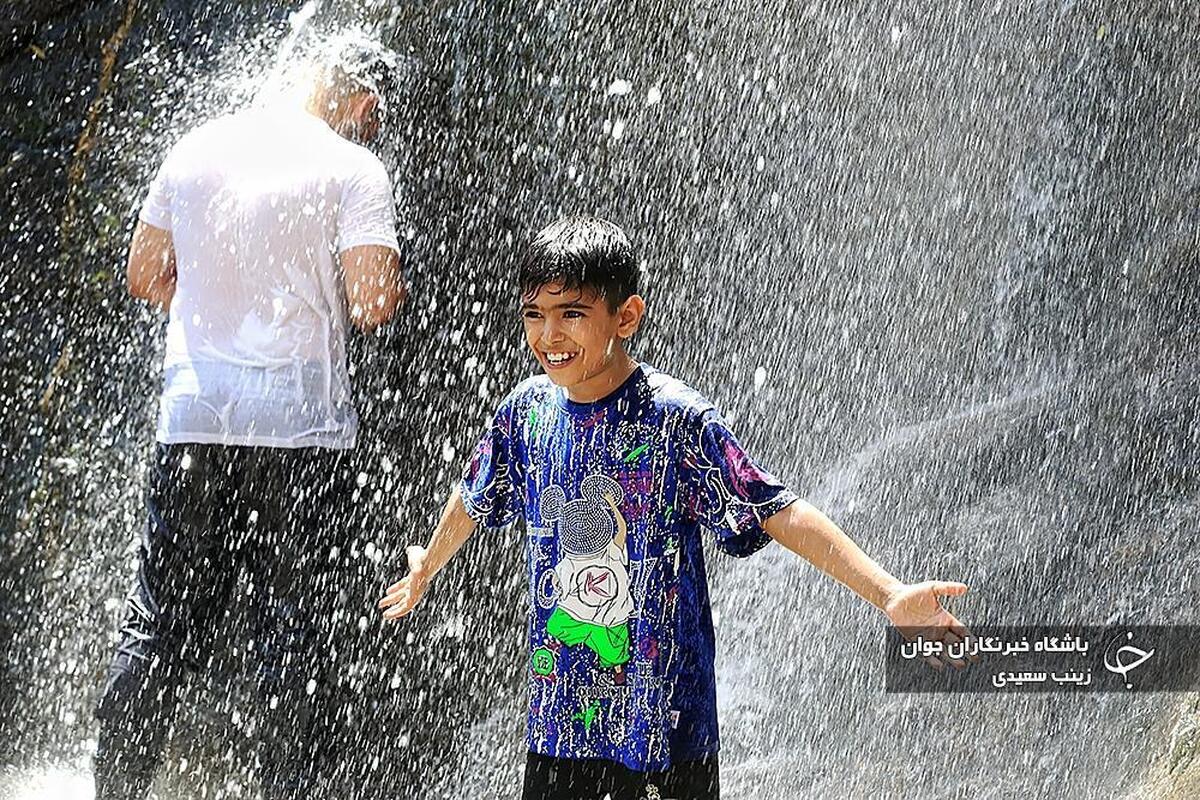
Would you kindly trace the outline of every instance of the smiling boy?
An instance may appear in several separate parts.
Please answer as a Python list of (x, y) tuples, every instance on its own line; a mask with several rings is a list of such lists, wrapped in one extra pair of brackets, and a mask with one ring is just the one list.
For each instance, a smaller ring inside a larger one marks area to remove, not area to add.
[(502, 401), (426, 547), (408, 547), (409, 575), (390, 587), (379, 604), (388, 620), (408, 614), (477, 525), (496, 528), (523, 517), (527, 526), (530, 658), (525, 800), (671, 798), (702, 800), (719, 797), (714, 661), (715, 645), (700, 529), (710, 530), (721, 552), (747, 557), (774, 539), (852, 589), (901, 627), (965, 630), (936, 597), (966, 592), (962, 583), (930, 581), (908, 586), (884, 571), (826, 517), (752, 462), (715, 408), (691, 387), (631, 357), (626, 347), (645, 314), (633, 249), (620, 227), (596, 218), (572, 218), (553, 223), (535, 238), (519, 272), (526, 342), (546, 374), (523, 381)]

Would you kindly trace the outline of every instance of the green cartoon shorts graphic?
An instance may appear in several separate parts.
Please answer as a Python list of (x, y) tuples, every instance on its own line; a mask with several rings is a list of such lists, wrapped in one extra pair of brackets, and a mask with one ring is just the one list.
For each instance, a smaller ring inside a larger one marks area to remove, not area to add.
[(547, 633), (568, 646), (583, 644), (598, 655), (602, 669), (622, 665), (630, 660), (630, 641), (628, 625), (624, 623), (611, 627), (605, 627), (597, 624), (577, 621), (562, 609), (557, 608), (547, 622)]

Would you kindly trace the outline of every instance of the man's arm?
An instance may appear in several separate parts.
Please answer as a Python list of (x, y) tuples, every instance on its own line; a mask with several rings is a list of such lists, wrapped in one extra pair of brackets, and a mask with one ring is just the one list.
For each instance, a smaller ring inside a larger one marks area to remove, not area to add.
[(164, 310), (169, 308), (176, 286), (176, 260), (172, 237), (169, 231), (138, 221), (132, 238), (127, 265), (127, 276), (130, 294)]
[[(894, 577), (873, 560), (829, 518), (809, 503), (797, 500), (766, 520), (762, 526), (772, 538), (846, 586), (886, 614), (894, 626), (910, 632), (914, 629), (937, 631), (948, 641), (961, 641), (969, 632), (956, 618), (941, 606), (938, 597), (962, 595), (968, 589), (964, 583), (945, 581), (927, 581), (916, 584), (906, 584)], [(941, 661), (931, 658), (930, 663), (937, 668), (941, 668)], [(957, 667), (966, 666), (960, 661), (950, 661)]]
[(344, 278), (347, 298), (352, 322), (363, 331), (368, 332), (389, 321), (405, 298), (407, 289), (402, 273), (399, 255), (392, 247), (377, 245), (359, 245), (341, 252), (339, 259)]
[(409, 575), (387, 588), (387, 594), (378, 603), (385, 619), (392, 620), (408, 614), (422, 598), (431, 580), (457, 552), (475, 529), (476, 523), (467, 513), (459, 490), (455, 487), (444, 509), (441, 518), (427, 547), (411, 546), (407, 548)]

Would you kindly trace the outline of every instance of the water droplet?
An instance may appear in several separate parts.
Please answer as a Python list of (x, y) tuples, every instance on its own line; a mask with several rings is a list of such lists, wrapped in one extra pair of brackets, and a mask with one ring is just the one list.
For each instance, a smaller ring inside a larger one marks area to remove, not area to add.
[(628, 94), (632, 91), (632, 85), (628, 80), (622, 79), (617, 79), (610, 84), (607, 90), (607, 94), (611, 96), (624, 96)]

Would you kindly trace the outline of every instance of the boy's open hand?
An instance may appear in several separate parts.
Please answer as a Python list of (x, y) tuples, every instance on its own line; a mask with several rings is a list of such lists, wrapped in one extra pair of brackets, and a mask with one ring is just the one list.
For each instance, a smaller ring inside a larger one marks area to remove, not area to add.
[[(884, 607), (884, 612), (905, 637), (910, 639), (918, 635), (927, 640), (939, 640), (946, 644), (962, 641), (970, 632), (963, 624), (942, 606), (938, 599), (939, 596), (958, 596), (964, 594), (968, 588), (963, 582), (930, 581), (903, 586), (890, 597)], [(926, 662), (935, 669), (943, 669), (943, 661), (931, 656)], [(946, 659), (959, 670), (967, 665), (960, 659)], [(978, 656), (970, 656), (972, 662), (978, 662)]]
[(409, 571), (409, 575), (388, 587), (387, 594), (378, 602), (378, 607), (384, 611), (383, 616), (385, 620), (393, 620), (408, 614), (419, 603), (427, 588), (430, 577), (425, 568), (426, 548), (414, 545), (406, 548)]

